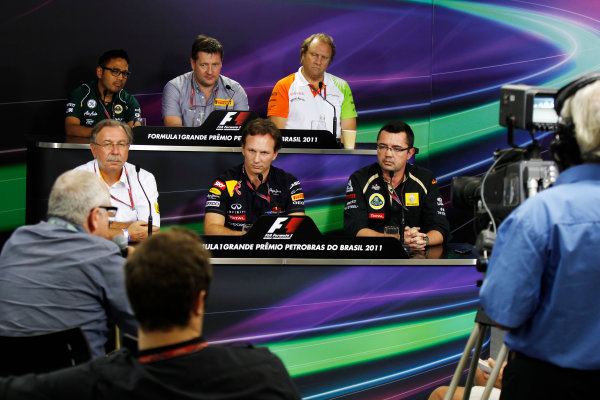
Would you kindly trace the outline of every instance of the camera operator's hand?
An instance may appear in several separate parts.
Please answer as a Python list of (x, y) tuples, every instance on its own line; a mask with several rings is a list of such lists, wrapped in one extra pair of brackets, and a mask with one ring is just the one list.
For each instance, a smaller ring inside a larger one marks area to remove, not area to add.
[(414, 251), (420, 251), (425, 249), (427, 245), (427, 241), (425, 239), (426, 234), (420, 232), (420, 227), (405, 227), (404, 236), (404, 243), (409, 246), (410, 249)]

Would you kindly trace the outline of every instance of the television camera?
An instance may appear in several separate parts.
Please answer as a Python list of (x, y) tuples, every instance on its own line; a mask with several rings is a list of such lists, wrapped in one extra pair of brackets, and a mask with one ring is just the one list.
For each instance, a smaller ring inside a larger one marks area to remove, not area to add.
[[(493, 246), (496, 232), (496, 224), (502, 221), (513, 210), (526, 199), (551, 186), (558, 177), (559, 169), (555, 161), (544, 161), (541, 157), (541, 147), (533, 133), (543, 131), (556, 131), (558, 124), (558, 116), (554, 108), (554, 104), (558, 89), (520, 85), (505, 85), (501, 87), (500, 100), (499, 124), (507, 128), (507, 140), (510, 148), (494, 151), (494, 161), (487, 173), (480, 177), (461, 176), (452, 178), (451, 191), (451, 202), (454, 207), (465, 209), (474, 209), (474, 223), (476, 231), (480, 231), (476, 241), (476, 250), (486, 258)], [(532, 141), (527, 147), (518, 147), (514, 142), (514, 129), (529, 130)]]

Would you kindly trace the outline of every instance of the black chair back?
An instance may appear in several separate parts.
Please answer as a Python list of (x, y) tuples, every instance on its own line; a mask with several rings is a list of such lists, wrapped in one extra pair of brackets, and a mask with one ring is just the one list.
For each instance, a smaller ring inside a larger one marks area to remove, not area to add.
[(0, 376), (17, 375), (28, 373), (43, 373), (79, 364), (91, 359), (91, 352), (87, 340), (79, 326), (63, 330), (44, 334), (16, 337), (0, 336)]

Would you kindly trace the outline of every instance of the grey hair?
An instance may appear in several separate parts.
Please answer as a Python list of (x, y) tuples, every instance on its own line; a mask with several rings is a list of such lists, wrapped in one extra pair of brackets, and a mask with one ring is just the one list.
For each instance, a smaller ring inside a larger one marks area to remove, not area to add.
[(97, 123), (93, 128), (91, 132), (90, 139), (90, 143), (96, 144), (97, 134), (104, 128), (107, 127), (121, 127), (126, 134), (127, 138), (127, 143), (130, 144), (133, 142), (133, 132), (131, 127), (127, 124), (121, 121), (116, 120), (112, 119), (106, 119)]
[(561, 112), (562, 119), (570, 118), (575, 126), (575, 135), (584, 161), (596, 161), (600, 160), (600, 79), (582, 88), (566, 100)]
[(97, 176), (93, 173), (82, 170), (69, 170), (58, 177), (53, 186), (50, 194), (48, 206), (48, 217), (59, 217), (80, 225), (84, 224), (91, 210), (102, 205), (110, 205), (110, 197), (107, 190)]

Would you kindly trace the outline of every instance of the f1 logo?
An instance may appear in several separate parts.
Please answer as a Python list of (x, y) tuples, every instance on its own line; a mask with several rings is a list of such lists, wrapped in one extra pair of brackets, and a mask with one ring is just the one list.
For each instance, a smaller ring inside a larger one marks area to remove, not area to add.
[(236, 112), (227, 112), (227, 113), (220, 123), (219, 125), (223, 125), (227, 123), (228, 122), (232, 121), (233, 117), (238, 113)]
[(288, 217), (278, 217), (272, 225), (267, 232), (268, 233), (274, 233), (276, 230), (284, 227), (283, 222), (287, 221), (288, 219)]

